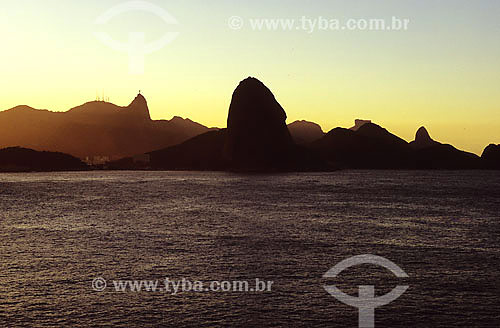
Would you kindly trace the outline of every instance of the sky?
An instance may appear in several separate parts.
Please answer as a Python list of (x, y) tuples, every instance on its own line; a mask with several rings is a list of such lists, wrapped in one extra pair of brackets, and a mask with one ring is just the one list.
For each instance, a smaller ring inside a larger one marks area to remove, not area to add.
[[(228, 0), (151, 0), (147, 2), (169, 13), (178, 23), (165, 22), (155, 13), (139, 11), (124, 12), (98, 26), (97, 21), (107, 10), (128, 1), (108, 0), (69, 1), (65, 0), (0, 0), (0, 111), (22, 104), (37, 108), (63, 112), (103, 94), (118, 105), (128, 105), (140, 90), (147, 99), (153, 119), (169, 119), (176, 115), (189, 118), (208, 126), (225, 127), (232, 92), (241, 80), (249, 76), (257, 77), (269, 87), (288, 114), (288, 123), (301, 119), (318, 122), (326, 132), (337, 126), (351, 127), (355, 118), (370, 119), (410, 142), (421, 125), (426, 126), (433, 138), (479, 154), (490, 143), (500, 143), (500, 2), (496, 0), (379, 0), (254, 1)], [(409, 20), (408, 29), (399, 31), (325, 30), (306, 31), (299, 28), (271, 30), (253, 30), (251, 19), (329, 19), (344, 22), (348, 19), (385, 19), (390, 22), (393, 16)], [(167, 32), (179, 33), (176, 38), (156, 51), (143, 57), (144, 71), (130, 72), (129, 53), (113, 49), (96, 37), (96, 32), (105, 32), (114, 40), (126, 44), (133, 32), (143, 32), (145, 45), (158, 40)], [(243, 23), (240, 29), (231, 28), (229, 23), (237, 15)]]

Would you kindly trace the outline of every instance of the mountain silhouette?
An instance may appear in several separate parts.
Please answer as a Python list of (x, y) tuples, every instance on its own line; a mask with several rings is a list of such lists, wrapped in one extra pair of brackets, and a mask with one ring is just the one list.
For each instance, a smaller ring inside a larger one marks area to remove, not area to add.
[(415, 140), (410, 143), (410, 145), (415, 151), (415, 168), (420, 169), (470, 169), (481, 168), (480, 160), (478, 156), (474, 154), (459, 150), (448, 144), (443, 144), (433, 140), (425, 127), (421, 127), (416, 134)]
[(51, 112), (47, 110), (37, 110), (27, 106), (18, 106), (6, 111), (0, 112), (0, 148), (18, 146), (38, 150), (53, 151), (67, 153), (82, 159), (102, 156), (112, 159), (116, 159), (147, 152), (177, 144), (197, 135), (211, 130), (198, 123), (176, 117), (169, 121), (165, 120), (155, 121), (151, 120), (146, 98), (139, 94), (127, 107), (121, 107), (108, 102), (98, 101), (89, 102), (65, 112)]
[(252, 172), (304, 171), (329, 169), (323, 161), (311, 151), (305, 147), (297, 146), (293, 140), (286, 124), (286, 113), (269, 89), (260, 81), (251, 77), (240, 82), (233, 94), (229, 110), (227, 129), (209, 132), (189, 140), (179, 145), (151, 153), (151, 162), (153, 167), (159, 169), (210, 169)]
[(478, 155), (459, 150), (449, 144), (442, 144), (432, 139), (425, 127), (421, 127), (416, 134), (415, 140), (409, 143), (375, 124), (357, 120), (357, 129), (348, 129), (338, 128), (334, 129), (321, 139), (310, 144), (311, 148), (319, 152), (323, 158), (344, 168), (370, 169), (473, 169), (482, 167)]
[(327, 171), (338, 168), (365, 169), (500, 169), (500, 146), (491, 144), (485, 149), (481, 157), (433, 140), (425, 127), (419, 127), (414, 140), (409, 143), (369, 120), (355, 120), (355, 126), (349, 129), (336, 128), (325, 134), (317, 123), (305, 121), (296, 121), (286, 126), (287, 114), (268, 87), (256, 78), (250, 77), (240, 82), (233, 93), (229, 109), (226, 129), (211, 129), (187, 119), (176, 116), (170, 120), (151, 121), (147, 100), (140, 94), (127, 106), (121, 107), (108, 102), (98, 101), (89, 102), (65, 112), (54, 112), (34, 109), (28, 106), (18, 106), (0, 113), (0, 148), (11, 147), (3, 151), (4, 157), (1, 166), (6, 170), (64, 170), (81, 168), (81, 161), (75, 162), (73, 155), (92, 163), (96, 157), (103, 162), (111, 161), (106, 167), (112, 169), (201, 170), (220, 170), (250, 172)]
[(500, 169), (500, 145), (490, 144), (485, 149), (482, 154), (481, 158), (483, 162), (483, 167), (489, 169)]
[(237, 167), (252, 170), (275, 166), (279, 167), (286, 166), (290, 155), (294, 148), (294, 143), (286, 124), (286, 113), (269, 89), (259, 80), (250, 77), (240, 82), (233, 95), (229, 110), (227, 125), (227, 135), (224, 155)]
[(137, 119), (142, 120), (150, 121), (151, 119), (148, 106), (146, 100), (142, 94), (138, 94), (136, 97), (128, 107), (132, 114), (133, 115), (137, 117)]
[[(450, 145), (440, 143), (432, 139), (424, 126), (417, 130), (415, 140), (409, 143), (378, 125), (366, 120), (356, 120), (355, 127), (350, 129), (336, 128), (324, 135), (319, 126), (312, 122), (298, 121), (286, 126), (286, 113), (268, 88), (256, 78), (248, 78), (240, 83), (234, 92), (229, 110), (227, 129), (209, 132), (189, 140), (181, 144), (151, 153), (151, 166), (155, 169), (178, 169), (251, 171), (327, 171), (336, 168), (369, 169), (473, 169), (482, 167), (478, 156), (457, 149)], [(490, 162), (494, 163), (496, 148), (490, 146), (484, 157), (491, 158)]]
[(307, 144), (320, 139), (325, 135), (320, 125), (315, 123), (303, 120), (299, 120), (292, 123), (288, 125), (288, 128), (292, 137), (296, 144), (302, 145)]
[(28, 149), (17, 147), (12, 147), (0, 150), (0, 172), (30, 172), (35, 171), (39, 172), (44, 171), (69, 171), (84, 170), (88, 168), (81, 160), (70, 155), (54, 152), (40, 152)]
[(418, 130), (414, 141), (410, 142), (410, 146), (411, 146), (415, 149), (421, 149), (434, 146), (440, 145), (440, 143), (433, 140), (430, 136), (426, 128), (421, 126)]
[(412, 154), (411, 149), (408, 143), (402, 139), (392, 134), (385, 129), (373, 123), (365, 123), (356, 130), (340, 128), (336, 128), (327, 133), (323, 138), (312, 143), (310, 147), (319, 153), (324, 159), (341, 167), (346, 168), (371, 169), (385, 169), (408, 168), (412, 167)]

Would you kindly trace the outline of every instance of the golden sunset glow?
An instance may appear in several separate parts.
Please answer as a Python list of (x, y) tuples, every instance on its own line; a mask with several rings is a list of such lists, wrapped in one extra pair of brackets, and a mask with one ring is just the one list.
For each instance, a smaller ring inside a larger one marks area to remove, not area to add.
[[(355, 118), (370, 119), (410, 142), (419, 126), (425, 125), (435, 139), (478, 154), (490, 143), (500, 143), (500, 95), (497, 89), (500, 84), (499, 3), (495, 0), (422, 2), (412, 1), (387, 1), (377, 4), (370, 1), (343, 2), (318, 1), (314, 8), (302, 1), (289, 1), (286, 9), (276, 1), (266, 1), (244, 4), (222, 1), (150, 1), (164, 9), (177, 19), (179, 25), (168, 25), (150, 13), (128, 12), (114, 18), (105, 26), (96, 26), (96, 18), (121, 1), (3, 1), (0, 16), (0, 33), (2, 48), (0, 52), (1, 92), (0, 111), (23, 104), (42, 109), (65, 111), (104, 94), (115, 104), (128, 105), (140, 89), (147, 99), (153, 119), (169, 119), (175, 115), (186, 117), (208, 126), (225, 127), (231, 94), (240, 81), (248, 76), (256, 76), (271, 89), (288, 114), (288, 123), (301, 119), (317, 122), (327, 131), (338, 126), (351, 127)], [(407, 31), (317, 31), (313, 33), (302, 31), (256, 31), (247, 26), (235, 31), (228, 27), (228, 18), (235, 15), (247, 19), (260, 17), (299, 18), (303, 16), (337, 18), (389, 18), (393, 16), (408, 18), (411, 22)], [(158, 51), (145, 56), (145, 70), (143, 75), (129, 75), (127, 54), (110, 49), (93, 36), (96, 30), (104, 30), (115, 39), (126, 42), (130, 32), (143, 31), (147, 41), (155, 40), (168, 31), (180, 32), (175, 40)]]

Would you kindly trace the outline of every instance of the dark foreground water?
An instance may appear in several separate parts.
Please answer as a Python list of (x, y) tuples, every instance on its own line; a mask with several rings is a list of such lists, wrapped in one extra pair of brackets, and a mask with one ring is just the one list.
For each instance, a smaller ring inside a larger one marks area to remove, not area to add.
[[(334, 285), (356, 297), (359, 285), (375, 285), (377, 297), (400, 285), (410, 285), (408, 291), (395, 301), (376, 310), (376, 327), (500, 327), (500, 174), (495, 172), (425, 172), (347, 171), (324, 174), (292, 174), (268, 176), (244, 176), (224, 173), (108, 172), (0, 175), (0, 327), (89, 327), (104, 326), (137, 327), (227, 326), (236, 327), (358, 327), (358, 309), (341, 303), (324, 290), (323, 285)], [(209, 281), (261, 280), (274, 282), (271, 292), (180, 292), (175, 295), (166, 291), (121, 292), (115, 290), (112, 280), (164, 280), (167, 276), (171, 280)], [(346, 270), (334, 279), (321, 278), (329, 269), (344, 259), (360, 254), (373, 254), (385, 257), (400, 266), (410, 277), (401, 279), (375, 265), (361, 265)], [(103, 291), (93, 290), (92, 281), (98, 277), (106, 279), (109, 287)]]

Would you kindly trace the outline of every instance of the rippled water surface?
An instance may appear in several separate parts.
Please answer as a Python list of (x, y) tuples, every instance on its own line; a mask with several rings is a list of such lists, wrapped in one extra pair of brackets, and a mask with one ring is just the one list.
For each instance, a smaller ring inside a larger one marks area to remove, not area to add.
[[(336, 285), (345, 292), (356, 296), (359, 285), (375, 285), (377, 295), (385, 294), (398, 285), (410, 285), (408, 291), (396, 301), (376, 310), (376, 327), (496, 327), (500, 325), (499, 277), (500, 263), (500, 174), (495, 172), (427, 172), (346, 171), (324, 174), (242, 175), (219, 173), (159, 172), (101, 172), (0, 175), (0, 327), (77, 327), (118, 326), (122, 327), (193, 326), (358, 327), (358, 310), (337, 301), (324, 290), (323, 285)], [(264, 293), (218, 292), (186, 292), (175, 295), (164, 292), (119, 292), (109, 287), (111, 280), (162, 280), (167, 277), (172, 280), (185, 278), (194, 281), (269, 280), (274, 282), (272, 291)], [(386, 270), (368, 264), (350, 268), (334, 279), (321, 278), (329, 269), (342, 260), (359, 254), (375, 254), (391, 260), (404, 269), (410, 278), (398, 279)], [(108, 280), (108, 288), (102, 292), (94, 291), (91, 284), (96, 276)]]

